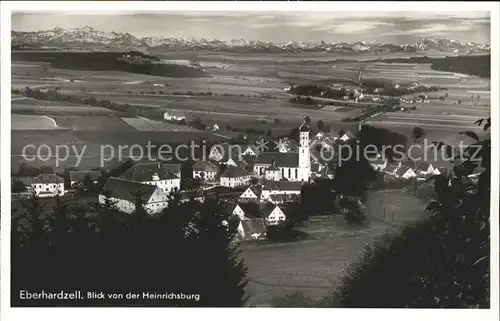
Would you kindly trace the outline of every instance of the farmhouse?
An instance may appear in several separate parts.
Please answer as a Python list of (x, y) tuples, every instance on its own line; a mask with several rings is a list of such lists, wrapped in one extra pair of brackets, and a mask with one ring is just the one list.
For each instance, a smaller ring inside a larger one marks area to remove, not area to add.
[(182, 112), (173, 110), (169, 110), (164, 112), (164, 120), (171, 121), (177, 121), (186, 120), (186, 116)]
[(96, 184), (99, 178), (101, 173), (98, 171), (70, 171), (70, 186), (73, 187), (77, 184), (79, 184), (84, 183), (85, 177), (89, 177), (92, 183)]
[(251, 177), (250, 173), (247, 172), (239, 167), (229, 166), (225, 172), (220, 175), (220, 186), (228, 187), (232, 188), (247, 185), (250, 183)]
[(282, 209), (278, 206), (273, 206), (275, 207), (267, 207), (264, 211), (264, 216), (267, 224), (270, 225), (277, 225), (281, 222), (283, 222), (286, 220), (286, 216)]
[(120, 176), (120, 178), (144, 184), (155, 185), (159, 187), (161, 192), (168, 194), (175, 190), (180, 190), (180, 178), (171, 172), (167, 170), (159, 163), (141, 163), (133, 166), (128, 170)]
[(297, 182), (293, 182), (282, 181), (278, 182), (268, 182), (263, 186), (261, 196), (261, 200), (268, 200), (271, 195), (282, 195), (287, 197), (291, 197), (294, 195), (300, 197), (301, 191), (301, 185)]
[(35, 195), (41, 198), (46, 197), (64, 196), (65, 191), (64, 188), (64, 179), (61, 177), (54, 174), (41, 174), (33, 178), (31, 185)]
[(434, 168), (433, 165), (427, 162), (422, 162), (417, 166), (416, 171), (416, 173), (420, 175), (432, 175), (430, 174), (439, 175), (440, 173), (440, 172), (438, 168)]
[(266, 229), (264, 219), (260, 218), (250, 219), (241, 220), (238, 227), (238, 232), (239, 236), (243, 239), (257, 239), (262, 236), (266, 234)]
[(249, 187), (239, 196), (239, 201), (244, 202), (255, 202), (255, 203), (259, 202), (262, 192), (262, 190), (260, 186), (256, 185), (253, 185)]
[(209, 161), (204, 160), (200, 160), (193, 165), (193, 178), (196, 179), (203, 179), (211, 181), (215, 180), (219, 172), (219, 170), (218, 166)]
[(160, 187), (153, 184), (143, 184), (138, 182), (120, 178), (110, 177), (99, 195), (99, 204), (113, 203), (119, 211), (130, 214), (134, 212), (136, 208), (136, 203), (140, 200), (145, 210), (150, 214), (161, 212), (168, 205), (166, 192), (165, 194)]
[(238, 157), (237, 156), (233, 156), (227, 160), (224, 164), (228, 166), (235, 166), (240, 167), (243, 169), (245, 169), (248, 165), (248, 164), (244, 159), (242, 156)]
[(396, 170), (395, 175), (396, 177), (406, 179), (412, 178), (417, 176), (414, 170), (409, 167), (405, 166), (401, 166)]
[(235, 157), (239, 158), (243, 151), (242, 152), (242, 147), (238, 145), (230, 145), (230, 144), (226, 142), (226, 143), (214, 145), (211, 148), (209, 153), (208, 158), (217, 162), (226, 162), (231, 158)]
[(339, 138), (340, 140), (345, 142), (355, 137), (350, 131), (347, 131), (347, 132), (341, 135), (339, 135)]
[(278, 171), (277, 177), (272, 173), (276, 180), (281, 180), (300, 181), (305, 182), (310, 180), (311, 173), (309, 144), (309, 140), (310, 126), (304, 121), (299, 128), (299, 135), (300, 145), (298, 154), (294, 153), (266, 152), (260, 153), (254, 163), (253, 172), (256, 177), (265, 177), (266, 169), (271, 166), (271, 172), (274, 172), (277, 167)]

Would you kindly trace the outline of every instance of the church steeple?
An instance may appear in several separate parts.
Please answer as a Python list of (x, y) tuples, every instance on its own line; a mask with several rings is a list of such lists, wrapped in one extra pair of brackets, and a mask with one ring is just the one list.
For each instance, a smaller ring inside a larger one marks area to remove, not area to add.
[(299, 131), (302, 132), (309, 132), (310, 130), (310, 125), (308, 123), (308, 117), (306, 116), (304, 116), (304, 119), (302, 123), (299, 127)]

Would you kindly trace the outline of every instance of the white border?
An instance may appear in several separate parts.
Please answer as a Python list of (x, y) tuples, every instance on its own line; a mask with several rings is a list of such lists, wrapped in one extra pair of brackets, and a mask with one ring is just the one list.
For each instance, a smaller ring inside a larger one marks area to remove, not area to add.
[[(257, 317), (271, 318), (282, 317), (296, 319), (329, 319), (352, 320), (374, 318), (397, 320), (405, 319), (410, 320), (498, 320), (499, 314), (498, 306), (499, 300), (498, 286), (499, 258), (498, 216), (499, 174), (498, 168), (499, 160), (499, 79), (499, 4), (492, 2), (319, 2), (122, 2), (21, 2), (1, 1), (1, 8), (1, 107), (1, 189), (2, 200), (1, 237), (1, 320), (44, 320), (55, 321), (104, 319), (109, 320), (162, 320), (166, 318), (181, 319), (188, 314), (194, 318), (207, 319), (237, 318), (241, 320), (253, 320)], [(137, 11), (193, 10), (199, 11), (326, 11), (359, 11), (361, 7), (363, 11), (427, 11), (431, 12), (444, 11), (491, 11), (491, 74), (491, 114), (493, 121), (491, 132), (493, 141), (492, 164), (497, 165), (492, 167), (491, 231), (491, 310), (437, 310), (423, 309), (413, 310), (379, 309), (255, 309), (242, 311), (237, 309), (107, 308), (102, 309), (83, 308), (10, 308), (10, 156), (10, 19), (11, 11), (78, 11), (82, 13)]]

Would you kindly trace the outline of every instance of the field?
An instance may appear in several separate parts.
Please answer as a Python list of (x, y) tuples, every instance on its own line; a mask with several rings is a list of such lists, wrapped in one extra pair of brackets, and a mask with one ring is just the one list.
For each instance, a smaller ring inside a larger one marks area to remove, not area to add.
[(257, 306), (269, 304), (277, 297), (282, 297), (295, 292), (300, 292), (313, 299), (320, 299), (331, 294), (339, 277), (346, 267), (346, 263), (357, 259), (364, 249), (366, 245), (372, 242), (391, 227), (381, 222), (383, 218), (383, 206), (390, 208), (387, 212), (395, 212), (395, 223), (402, 224), (424, 217), (425, 203), (401, 193), (382, 193), (376, 192), (369, 197), (366, 204), (372, 218), (370, 226), (362, 230), (355, 231), (345, 226), (341, 217), (334, 219), (326, 217), (314, 218), (304, 230), (319, 239), (292, 243), (263, 245), (265, 246), (249, 245), (243, 249), (243, 256), (248, 267), (251, 280), (246, 289), (251, 296), (248, 304)]
[(200, 132), (192, 127), (187, 126), (179, 125), (157, 121), (141, 117), (137, 117), (135, 118), (122, 118), (122, 120), (135, 129), (139, 131), (178, 131), (187, 132), (191, 131), (196, 132)]
[(23, 115), (12, 114), (11, 119), (11, 126), (12, 130), (44, 130), (59, 129), (54, 119), (47, 116)]

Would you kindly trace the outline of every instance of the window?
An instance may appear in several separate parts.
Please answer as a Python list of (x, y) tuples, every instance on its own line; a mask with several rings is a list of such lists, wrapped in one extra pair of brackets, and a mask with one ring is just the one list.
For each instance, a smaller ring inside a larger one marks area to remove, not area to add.
[(291, 168), (288, 168), (288, 177), (291, 177)]
[(296, 167), (295, 172), (295, 178), (299, 177), (298, 176), (298, 170)]

